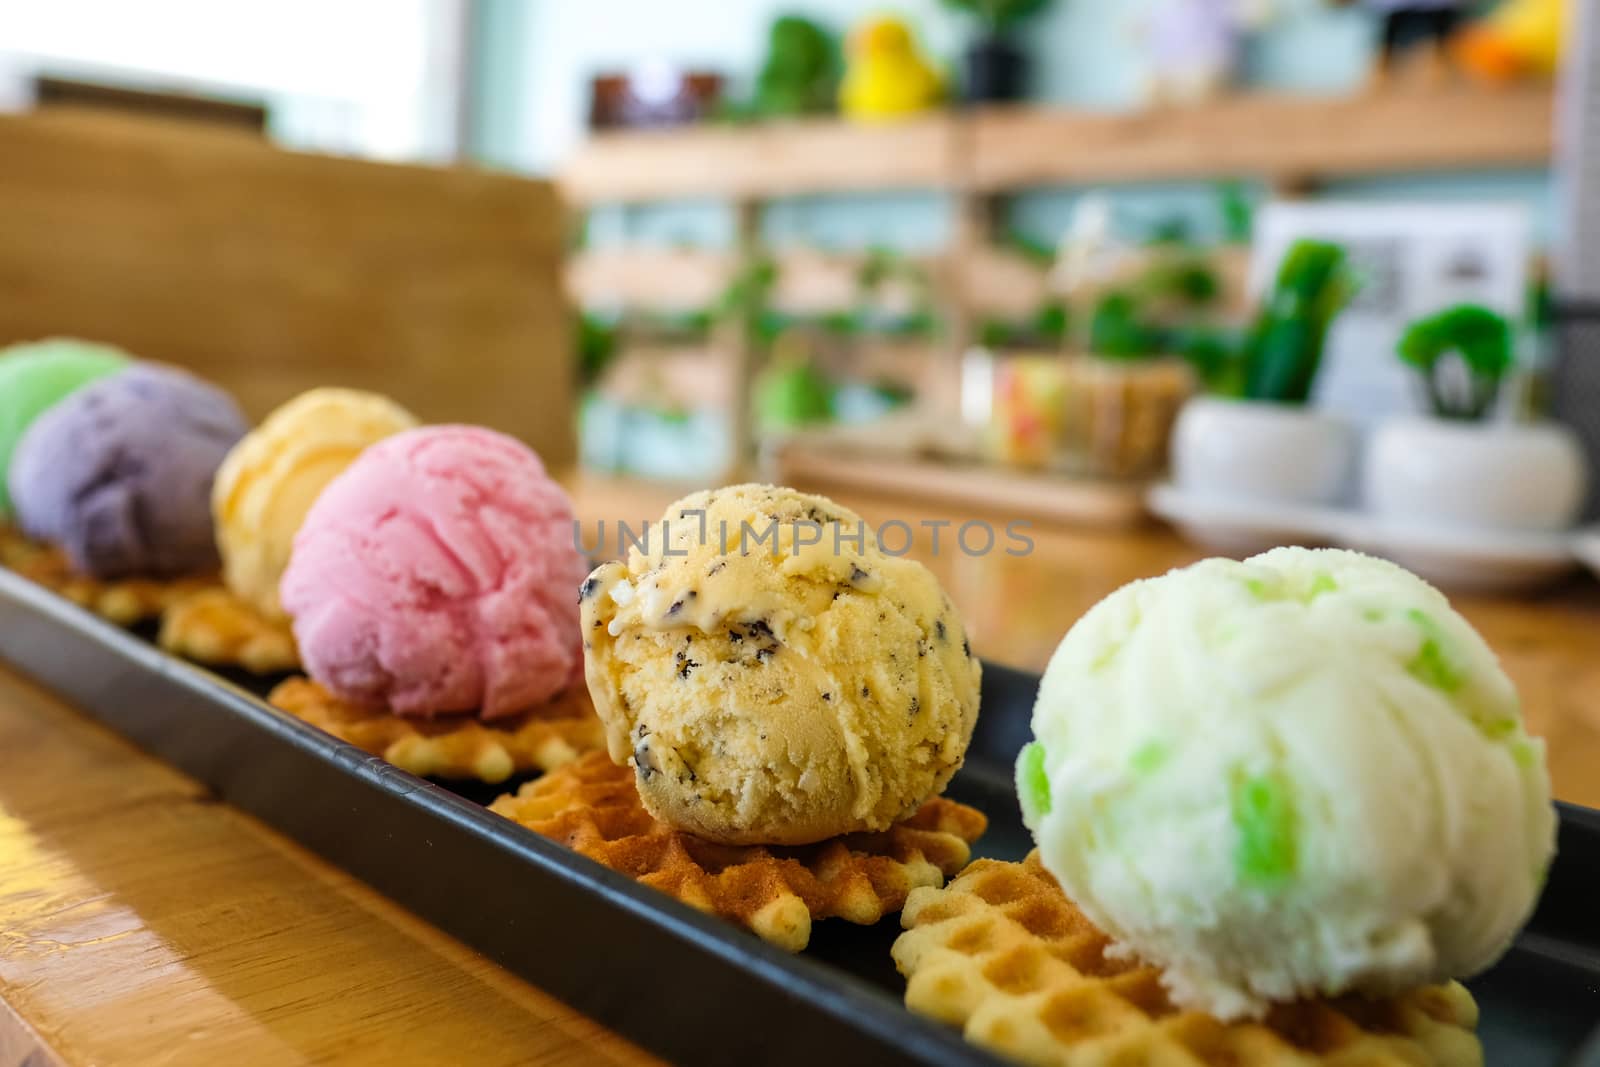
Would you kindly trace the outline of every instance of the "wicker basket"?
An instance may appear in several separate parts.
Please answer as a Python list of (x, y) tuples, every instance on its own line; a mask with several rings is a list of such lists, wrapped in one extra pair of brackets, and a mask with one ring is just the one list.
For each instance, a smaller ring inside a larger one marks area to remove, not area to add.
[(1159, 473), (1166, 464), (1170, 436), (1179, 410), (1196, 386), (1189, 366), (1177, 359), (1119, 361), (1083, 355), (1029, 354), (1008, 357), (995, 366), (989, 452), (992, 459), (1022, 467), (1059, 470), (1081, 476), (1121, 479), (1144, 479)]

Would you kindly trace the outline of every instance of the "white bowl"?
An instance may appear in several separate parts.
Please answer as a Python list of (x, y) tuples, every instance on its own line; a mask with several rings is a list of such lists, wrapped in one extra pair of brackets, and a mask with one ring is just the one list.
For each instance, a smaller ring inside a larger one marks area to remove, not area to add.
[(1174, 435), (1172, 461), (1174, 483), (1182, 490), (1211, 497), (1302, 504), (1324, 504), (1337, 500), (1347, 483), (1355, 458), (1357, 437), (1354, 427), (1342, 417), (1301, 407), (1259, 402), (1203, 397), (1189, 401), (1180, 414)]
[(1402, 417), (1385, 421), (1374, 435), (1367, 452), (1364, 475), (1365, 502), (1374, 515), (1413, 523), (1511, 531), (1555, 531), (1569, 528), (1577, 519), (1584, 501), (1588, 475), (1583, 451), (1573, 432), (1561, 424), (1467, 423), (1424, 417)]

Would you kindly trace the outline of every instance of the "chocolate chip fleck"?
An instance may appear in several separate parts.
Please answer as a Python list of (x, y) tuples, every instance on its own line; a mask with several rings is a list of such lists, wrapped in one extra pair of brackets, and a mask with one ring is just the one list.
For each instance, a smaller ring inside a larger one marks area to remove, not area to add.
[(684, 605), (684, 600), (680, 598), (674, 601), (669, 607), (666, 613), (666, 617), (672, 617), (678, 614), (682, 609)]
[(728, 633), (729, 640), (734, 643), (741, 643), (744, 639), (742, 634), (735, 630), (729, 630)]
[(679, 651), (676, 658), (677, 674), (680, 679), (688, 679), (693, 670), (702, 664), (690, 658), (686, 652)]
[(707, 578), (718, 573), (726, 567), (726, 560), (719, 560), (710, 566), (707, 572)]
[(941, 619), (936, 621), (935, 626), (936, 637), (941, 641), (947, 640), (947, 629), (944, 621)]
[(580, 603), (592, 596), (596, 591), (598, 587), (598, 579), (592, 576), (584, 581), (580, 587), (579, 594), (579, 601)]
[(831, 701), (832, 697), (831, 692), (825, 692), (821, 694), (821, 699), (824, 701)]

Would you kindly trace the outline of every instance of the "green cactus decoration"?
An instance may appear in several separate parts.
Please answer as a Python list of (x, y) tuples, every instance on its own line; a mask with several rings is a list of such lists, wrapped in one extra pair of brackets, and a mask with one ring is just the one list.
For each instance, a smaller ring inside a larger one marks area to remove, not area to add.
[(1309, 398), (1333, 320), (1346, 307), (1358, 288), (1345, 251), (1341, 246), (1323, 241), (1299, 240), (1289, 249), (1241, 355), (1242, 393), (1246, 398), (1292, 404), (1305, 404)]

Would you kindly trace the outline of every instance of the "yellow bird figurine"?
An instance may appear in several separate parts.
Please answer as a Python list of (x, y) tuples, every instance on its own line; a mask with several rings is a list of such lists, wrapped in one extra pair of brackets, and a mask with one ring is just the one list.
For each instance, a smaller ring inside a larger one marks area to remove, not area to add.
[(878, 17), (863, 23), (851, 35), (848, 48), (849, 62), (839, 93), (841, 110), (847, 117), (868, 122), (889, 120), (928, 109), (943, 100), (943, 85), (941, 77), (919, 52), (910, 29), (903, 21), (890, 17)]
[(1462, 31), (1452, 45), (1457, 61), (1468, 71), (1487, 82), (1504, 83), (1523, 77), (1550, 77), (1558, 70), (1564, 37), (1567, 0), (1507, 0), (1486, 18)]

